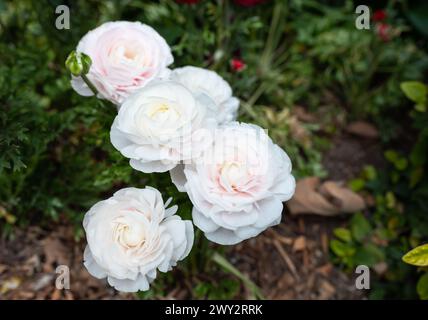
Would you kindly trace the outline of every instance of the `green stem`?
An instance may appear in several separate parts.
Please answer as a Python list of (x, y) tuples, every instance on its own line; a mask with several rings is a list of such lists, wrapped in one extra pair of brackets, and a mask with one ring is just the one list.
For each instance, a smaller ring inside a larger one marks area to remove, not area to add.
[(279, 28), (279, 24), (281, 19), (282, 7), (282, 3), (277, 3), (273, 9), (272, 19), (268, 34), (267, 40), (265, 44), (265, 49), (262, 54), (261, 58), (261, 62), (260, 64), (262, 68), (263, 73), (267, 72), (272, 61), (272, 52), (274, 51), (274, 47), (277, 45), (277, 41), (280, 33), (283, 31)]
[(87, 76), (82, 74), (81, 76), (83, 80), (86, 84), (91, 90), (94, 94), (96, 97), (98, 93), (98, 92), (94, 85), (92, 83), (88, 78)]
[(259, 298), (257, 299), (263, 300), (265, 299), (262, 293), (260, 288), (245, 275), (243, 274), (235, 267), (229, 262), (228, 262), (226, 258), (221, 255), (215, 252), (211, 259), (220, 266), (226, 271), (235, 276), (243, 282), (243, 283), (250, 291), (254, 296), (254, 298)]

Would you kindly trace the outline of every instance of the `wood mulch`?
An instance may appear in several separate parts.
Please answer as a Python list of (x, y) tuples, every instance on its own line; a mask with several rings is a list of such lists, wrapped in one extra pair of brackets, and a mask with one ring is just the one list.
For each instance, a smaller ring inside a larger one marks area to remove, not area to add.
[[(333, 229), (346, 223), (347, 217), (292, 216), (286, 212), (281, 224), (266, 231), (257, 237), (232, 247), (227, 254), (228, 260), (238, 269), (260, 287), (264, 296), (270, 299), (364, 299), (366, 293), (355, 288), (353, 276), (344, 274), (330, 262), (329, 240)], [(73, 228), (68, 223), (51, 226), (51, 230), (43, 230), (35, 226), (16, 231), (14, 239), (10, 240), (0, 239), (0, 299), (136, 299), (135, 295), (120, 293), (108, 286), (105, 280), (98, 280), (90, 276), (82, 264), (84, 242), (75, 242)], [(370, 140), (358, 139), (349, 135), (333, 137), (333, 147), (325, 154), (323, 164), (329, 172), (329, 179), (338, 180), (346, 180), (356, 176), (365, 163), (378, 164), (380, 151), (376, 143)], [(166, 298), (173, 299), (192, 298), (192, 281), (178, 275), (178, 285), (167, 293)], [(70, 290), (59, 290), (55, 288), (56, 265), (67, 265), (70, 269)], [(243, 285), (236, 298), (244, 299), (248, 296)], [(206, 275), (214, 280), (216, 275)]]

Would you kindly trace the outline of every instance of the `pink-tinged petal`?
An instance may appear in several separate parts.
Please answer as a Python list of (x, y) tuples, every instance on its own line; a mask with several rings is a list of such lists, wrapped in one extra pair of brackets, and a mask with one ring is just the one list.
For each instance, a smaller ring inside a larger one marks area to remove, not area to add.
[(91, 252), (88, 246), (86, 246), (84, 252), (84, 264), (87, 270), (90, 274), (96, 278), (101, 279), (106, 277), (107, 275), (106, 271), (101, 267), (99, 266), (93, 257)]
[(151, 161), (145, 162), (133, 159), (131, 159), (130, 162), (130, 166), (136, 170), (146, 173), (161, 172), (166, 172), (170, 170), (176, 166), (176, 163), (165, 163), (162, 161)]
[(202, 213), (197, 209), (194, 207), (192, 210), (192, 215), (193, 223), (200, 229), (205, 232), (212, 232), (218, 229), (220, 227), (210, 219), (208, 218)]
[(247, 212), (243, 211), (235, 212), (224, 212), (220, 214), (221, 218), (225, 223), (225, 224), (234, 228), (240, 228), (238, 227), (248, 226), (253, 224), (258, 220), (259, 216), (258, 212), (255, 210), (254, 210)]
[(245, 226), (247, 227), (242, 227), (237, 229), (235, 232), (236, 235), (240, 238), (244, 239), (248, 239), (254, 237), (258, 235), (263, 231), (266, 229), (262, 228), (259, 228), (251, 226)]
[(148, 290), (151, 281), (156, 278), (156, 270), (166, 272), (176, 265), (178, 261), (186, 257), (190, 251), (194, 241), (193, 227), (191, 221), (184, 221), (178, 216), (173, 214), (176, 210), (173, 206), (165, 218), (165, 204), (159, 191), (151, 187), (140, 189), (131, 187), (119, 190), (111, 198), (102, 201), (92, 207), (84, 217), (84, 227), (88, 244), (84, 254), (84, 263), (90, 274), (98, 278), (108, 278), (108, 283), (120, 291), (129, 292), (135, 292), (141, 290)]
[(71, 83), (72, 88), (80, 95), (83, 96), (93, 96), (94, 94), (92, 91), (86, 84), (81, 77), (78, 77), (72, 76)]
[(237, 236), (235, 232), (222, 228), (220, 228), (215, 231), (207, 233), (205, 233), (206, 236), (209, 240), (222, 245), (233, 245), (238, 243), (245, 239), (243, 239)]
[(193, 216), (195, 224), (204, 231), (208, 239), (221, 244), (229, 244), (236, 243), (258, 234), (269, 227), (280, 223), (283, 209), (282, 201), (289, 199), (295, 191), (295, 181), (291, 173), (291, 163), (287, 154), (280, 148), (272, 142), (267, 133), (257, 126), (243, 123), (231, 122), (218, 128), (210, 146), (201, 156), (202, 160), (211, 160), (211, 162), (205, 162), (196, 160), (191, 164), (185, 164), (184, 174), (186, 181), (184, 186), (194, 207)]
[(175, 214), (177, 212), (178, 208), (178, 206), (176, 205), (174, 205), (165, 210), (165, 217), (168, 217)]
[(174, 69), (171, 74), (171, 79), (179, 82), (188, 87), (199, 101), (205, 105), (209, 106), (210, 112), (213, 112), (218, 123), (223, 124), (231, 121), (236, 118), (237, 112), (239, 105), (239, 100), (232, 96), (232, 90), (229, 84), (217, 73), (211, 70), (190, 66), (183, 67)]
[(184, 165), (180, 164), (170, 170), (170, 173), (171, 179), (174, 184), (180, 192), (186, 192), (185, 185), (187, 181), (186, 177), (184, 173)]
[[(92, 64), (87, 76), (95, 86), (101, 97), (109, 100), (115, 104), (120, 104), (132, 93), (159, 77), (165, 77), (170, 71), (166, 68), (174, 61), (170, 48), (164, 39), (152, 28), (139, 22), (116, 21), (105, 23), (97, 28), (88, 32), (81, 40), (78, 45), (76, 51), (85, 53), (91, 57)], [(93, 95), (83, 85), (77, 84), (72, 87), (81, 95)]]
[(262, 200), (257, 203), (258, 219), (254, 226), (261, 228), (265, 228), (272, 225), (272, 223), (278, 221), (282, 214), (283, 208), (283, 204), (277, 197), (272, 197), (267, 199)]
[(112, 286), (117, 290), (123, 292), (128, 292), (147, 291), (149, 288), (149, 282), (145, 275), (140, 275), (136, 280), (126, 279), (119, 279), (109, 276), (108, 279), (108, 283)]
[(187, 220), (183, 222), (185, 222), (186, 232), (186, 240), (187, 238), (186, 244), (186, 248), (183, 253), (179, 258), (179, 260), (181, 260), (187, 257), (191, 250), (193, 246), (194, 242), (194, 230), (192, 222)]
[(294, 177), (290, 174), (286, 173), (285, 177), (281, 177), (281, 180), (277, 181), (274, 185), (271, 191), (279, 196), (280, 200), (284, 202), (285, 201), (289, 200), (294, 194), (296, 186), (296, 182)]

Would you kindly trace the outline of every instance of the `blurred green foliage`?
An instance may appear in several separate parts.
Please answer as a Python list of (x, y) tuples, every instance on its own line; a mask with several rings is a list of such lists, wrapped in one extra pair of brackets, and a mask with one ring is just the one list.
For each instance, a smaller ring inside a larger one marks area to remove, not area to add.
[[(378, 36), (373, 21), (371, 30), (357, 30), (354, 25), (355, 14), (353, 1), (270, 1), (254, 7), (244, 8), (226, 0), (202, 1), (196, 5), (179, 4), (172, 0), (148, 1), (129, 0), (91, 1), (78, 0), (10, 1), (0, 0), (0, 223), (4, 235), (13, 235), (13, 226), (35, 223), (48, 227), (52, 220), (66, 219), (76, 225), (76, 238), (82, 237), (81, 222), (84, 214), (91, 205), (125, 186), (141, 187), (151, 185), (161, 190), (166, 198), (172, 195), (182, 217), (190, 218), (191, 207), (186, 195), (178, 193), (167, 174), (148, 175), (133, 171), (126, 160), (110, 144), (109, 129), (116, 112), (114, 106), (96, 99), (80, 97), (71, 89), (64, 63), (67, 56), (85, 33), (104, 22), (114, 20), (136, 20), (152, 25), (171, 45), (175, 59), (174, 66), (195, 65), (215, 70), (231, 83), (236, 96), (241, 99), (240, 120), (252, 122), (267, 128), (272, 138), (284, 148), (293, 160), (296, 177), (327, 174), (321, 164), (321, 153), (328, 145), (328, 134), (336, 131), (334, 123), (329, 124), (330, 130), (318, 125), (301, 124), (306, 134), (305, 139), (297, 139), (293, 132), (292, 110), (297, 105), (302, 105), (313, 112), (325, 107), (333, 113), (343, 113), (350, 119), (369, 119), (377, 125), (384, 143), (389, 167), (383, 172), (368, 167), (360, 178), (352, 182), (353, 188), (374, 194), (376, 205), (373, 211), (355, 214), (348, 228), (337, 229), (331, 246), (339, 261), (349, 268), (361, 262), (373, 266), (386, 261), (389, 269), (376, 296), (391, 297), (415, 296), (415, 271), (401, 262), (402, 254), (427, 237), (427, 186), (425, 174), (428, 129), (425, 110), (414, 85), (404, 85), (404, 94), (400, 89), (400, 82), (421, 80), (428, 67), (428, 58), (420, 34), (410, 28), (401, 10), (404, 1), (393, 2), (388, 6), (389, 40), (385, 41)], [(194, 297), (233, 298), (237, 290), (234, 280), (241, 278), (236, 275), (212, 286), (202, 282), (195, 288)], [(212, 253), (199, 235), (196, 245), (207, 250), (195, 250), (180, 272), (215, 269), (215, 263), (209, 259)], [(55, 29), (55, 7), (64, 3), (70, 7), (71, 30)], [(166, 274), (144, 297), (156, 296), (156, 290), (161, 291), (171, 282)], [(247, 67), (238, 73), (230, 67), (231, 58), (240, 58)], [(418, 138), (404, 147), (396, 147), (403, 135)], [(416, 103), (409, 116), (409, 103), (405, 94)]]
[[(428, 123), (427, 104), (428, 90), (424, 84), (416, 81), (402, 82), (400, 86), (406, 96), (414, 103), (414, 107), (409, 110), (413, 128), (408, 128), (416, 131), (413, 143), (406, 154), (402, 148), (398, 150), (389, 149), (384, 152), (384, 157), (387, 162), (386, 170), (378, 171), (372, 167), (366, 167), (359, 178), (350, 181), (350, 187), (356, 191), (364, 191), (374, 198), (374, 206), (369, 210), (370, 221), (360, 213), (355, 214), (351, 220), (349, 229), (339, 228), (335, 230), (335, 237), (330, 244), (336, 260), (351, 271), (356, 265), (364, 264), (374, 268), (377, 273), (376, 282), (371, 293), (372, 298), (415, 298), (417, 293), (421, 299), (428, 299), (427, 293), (428, 287), (427, 274), (423, 273), (419, 278), (415, 270), (405, 265), (399, 260), (401, 256), (412, 248), (428, 240), (428, 219), (426, 213), (428, 209), (428, 190), (427, 163), (428, 137), (427, 133)], [(410, 259), (408, 253), (403, 260), (414, 265), (416, 260)]]

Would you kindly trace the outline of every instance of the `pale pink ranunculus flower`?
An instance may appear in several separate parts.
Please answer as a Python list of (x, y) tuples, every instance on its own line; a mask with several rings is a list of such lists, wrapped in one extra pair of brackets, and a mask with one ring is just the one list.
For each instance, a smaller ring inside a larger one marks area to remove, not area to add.
[(214, 115), (210, 114), (210, 110), (200, 101), (184, 86), (177, 82), (169, 80), (155, 80), (127, 98), (122, 105), (112, 125), (110, 135), (113, 146), (120, 151), (122, 155), (130, 159), (130, 165), (136, 170), (147, 173), (158, 172), (165, 172), (173, 168), (178, 164), (184, 161), (189, 162), (200, 155), (203, 149), (209, 146), (211, 137), (208, 132), (217, 125)]
[(214, 71), (202, 68), (191, 66), (185, 66), (185, 67), (173, 69), (170, 76), (171, 79), (179, 82), (185, 86), (214, 113), (218, 123), (223, 124), (235, 120), (237, 116), (239, 105), (239, 99), (233, 96), (231, 87), (221, 76)]
[(87, 245), (84, 252), (84, 264), (89, 273), (98, 279), (107, 278), (109, 284), (119, 291), (132, 292), (148, 290), (150, 283), (157, 277), (157, 271), (166, 272), (172, 269), (177, 263), (188, 255), (193, 245), (194, 234), (192, 222), (180, 218), (176, 213), (177, 206), (167, 207), (170, 200), (164, 203), (159, 191), (149, 186), (143, 189), (127, 188), (117, 191), (111, 198), (98, 202), (85, 215), (83, 225), (86, 233)]
[(232, 122), (219, 128), (214, 134), (212, 146), (194, 163), (178, 166), (171, 171), (171, 178), (179, 190), (187, 192), (194, 206), (192, 213), (194, 224), (203, 231), (208, 239), (214, 242), (225, 245), (232, 245), (257, 235), (269, 227), (278, 224), (281, 219), (283, 208), (283, 202), (289, 200), (295, 192), (295, 180), (291, 173), (292, 166), (289, 157), (278, 145), (274, 144), (262, 128), (244, 123)]
[[(126, 97), (152, 80), (156, 78), (168, 77), (170, 72), (167, 67), (174, 62), (170, 48), (163, 37), (158, 34), (152, 27), (139, 22), (117, 21), (105, 23), (95, 29), (88, 32), (79, 42), (76, 51), (85, 53), (91, 58), (92, 64), (87, 77), (97, 89), (99, 98), (107, 99), (117, 105), (121, 104)], [(90, 97), (93, 93), (81, 77), (72, 77), (72, 87), (81, 95)]]

